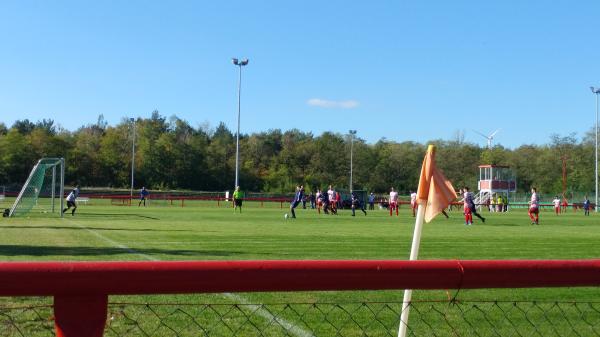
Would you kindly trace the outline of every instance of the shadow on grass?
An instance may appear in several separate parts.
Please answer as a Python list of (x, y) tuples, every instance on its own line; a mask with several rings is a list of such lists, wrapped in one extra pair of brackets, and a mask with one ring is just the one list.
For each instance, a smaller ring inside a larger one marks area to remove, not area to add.
[(478, 223), (479, 225), (484, 226), (504, 227), (525, 227), (529, 225), (529, 222), (518, 223), (498, 222), (490, 221), (488, 220), (484, 223)]
[(111, 231), (130, 231), (134, 232), (138, 231), (145, 232), (189, 232), (192, 230), (174, 229), (165, 229), (163, 230), (159, 229), (141, 228), (143, 229), (131, 228), (108, 228), (86, 227), (80, 227), (58, 226), (26, 226), (28, 225), (20, 226), (4, 226), (0, 225), (0, 229), (20, 229), (24, 230), (31, 229), (45, 229), (68, 230), (88, 230)]
[(47, 246), (13, 245), (0, 245), (0, 256), (89, 256), (112, 255), (134, 254), (157, 255), (163, 254), (167, 255), (188, 256), (213, 256), (224, 257), (244, 254), (246, 252), (234, 251), (202, 250), (163, 249), (149, 248), (134, 248), (103, 247), (83, 247), (79, 246), (71, 247)]
[[(119, 217), (126, 218), (137, 217), (139, 218), (155, 220), (160, 220), (159, 218), (142, 215), (138, 214), (126, 213), (90, 213), (84, 212), (86, 213), (76, 213), (76, 215), (72, 218), (83, 217), (81, 218), (92, 217), (110, 217), (110, 219), (121, 218)], [(69, 216), (68, 211), (65, 215), (65, 217)]]

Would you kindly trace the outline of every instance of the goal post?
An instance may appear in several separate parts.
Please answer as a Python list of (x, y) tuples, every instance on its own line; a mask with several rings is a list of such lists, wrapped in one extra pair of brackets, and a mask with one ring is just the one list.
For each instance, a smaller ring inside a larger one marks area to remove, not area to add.
[(62, 218), (62, 209), (64, 205), (64, 181), (65, 163), (64, 158), (42, 158), (35, 164), (9, 212), (9, 217), (16, 216), (21, 216), (27, 214), (33, 210), (37, 209), (45, 213), (49, 212), (56, 213), (56, 198), (60, 199), (60, 207), (58, 211)]

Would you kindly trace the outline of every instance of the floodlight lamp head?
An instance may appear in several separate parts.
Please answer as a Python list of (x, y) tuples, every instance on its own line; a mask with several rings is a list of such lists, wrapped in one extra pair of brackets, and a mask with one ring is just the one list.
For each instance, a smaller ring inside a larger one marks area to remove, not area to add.
[(236, 58), (232, 58), (232, 62), (234, 65), (238, 65), (239, 64), (239, 60)]
[(243, 59), (240, 63), (240, 65), (244, 66), (248, 64), (249, 62), (249, 60), (247, 59)]
[(130, 118), (130, 121), (133, 122), (135, 121), (135, 118)]

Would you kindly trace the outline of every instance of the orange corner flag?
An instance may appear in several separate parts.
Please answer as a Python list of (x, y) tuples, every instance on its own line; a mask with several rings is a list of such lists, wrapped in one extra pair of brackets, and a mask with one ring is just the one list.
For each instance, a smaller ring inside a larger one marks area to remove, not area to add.
[(430, 222), (433, 218), (442, 212), (456, 197), (456, 192), (450, 181), (446, 179), (441, 171), (437, 167), (435, 161), (435, 145), (429, 145), (423, 162), (417, 194), (417, 202), (420, 204), (426, 203), (425, 217), (424, 218), (426, 222)]

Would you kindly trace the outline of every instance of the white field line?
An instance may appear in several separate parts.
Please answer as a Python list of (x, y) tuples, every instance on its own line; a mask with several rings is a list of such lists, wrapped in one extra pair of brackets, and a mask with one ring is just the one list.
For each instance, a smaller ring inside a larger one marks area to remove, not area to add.
[[(308, 331), (284, 319), (274, 316), (268, 311), (262, 308), (258, 305), (250, 305), (246, 299), (236, 294), (228, 293), (223, 293), (223, 296), (245, 305), (255, 313), (270, 322), (276, 322), (287, 331), (298, 337), (314, 337), (314, 335)], [(139, 256), (148, 261), (160, 261), (162, 260), (149, 255), (141, 253), (127, 246), (113, 240), (97, 232), (68, 219), (66, 220), (74, 224), (78, 227), (85, 230), (100, 239), (128, 252)]]

